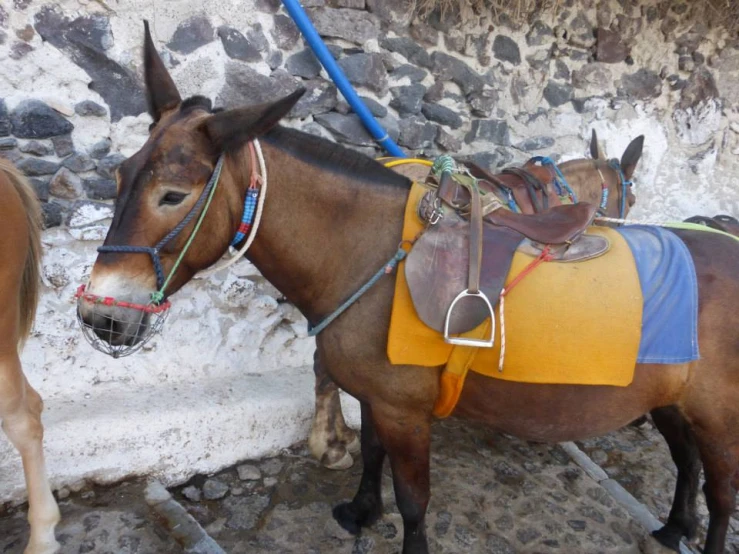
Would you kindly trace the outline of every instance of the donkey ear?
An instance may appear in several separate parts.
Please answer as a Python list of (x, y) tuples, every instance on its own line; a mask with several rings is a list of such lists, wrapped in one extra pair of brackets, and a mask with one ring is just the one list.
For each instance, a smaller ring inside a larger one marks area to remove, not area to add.
[(629, 144), (624, 152), (621, 161), (621, 167), (623, 171), (625, 179), (630, 180), (633, 175), (637, 164), (642, 154), (644, 139), (644, 135), (640, 135)]
[(150, 32), (148, 20), (144, 20), (145, 39), (144, 44), (144, 65), (145, 79), (149, 112), (155, 122), (159, 120), (164, 112), (175, 108), (181, 101), (181, 97), (171, 77), (156, 50)]
[(590, 147), (590, 153), (592, 158), (596, 160), (605, 160), (606, 157), (600, 146), (595, 128), (592, 132)]
[(275, 102), (256, 105), (217, 113), (207, 119), (201, 124), (202, 128), (219, 151), (230, 151), (237, 150), (247, 142), (268, 132), (289, 112), (307, 90), (302, 87), (289, 95)]

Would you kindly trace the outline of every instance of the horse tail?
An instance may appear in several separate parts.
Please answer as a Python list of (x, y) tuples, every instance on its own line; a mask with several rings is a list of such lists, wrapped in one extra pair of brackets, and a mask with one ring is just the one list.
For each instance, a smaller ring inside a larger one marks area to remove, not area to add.
[(28, 234), (28, 251), (22, 276), (20, 302), (20, 331), (18, 347), (22, 348), (31, 331), (35, 317), (39, 295), (40, 273), (39, 268), (42, 251), (41, 246), (41, 232), (42, 224), (41, 209), (34, 190), (28, 181), (10, 162), (0, 159), (0, 169), (15, 187), (21, 199), (25, 211)]

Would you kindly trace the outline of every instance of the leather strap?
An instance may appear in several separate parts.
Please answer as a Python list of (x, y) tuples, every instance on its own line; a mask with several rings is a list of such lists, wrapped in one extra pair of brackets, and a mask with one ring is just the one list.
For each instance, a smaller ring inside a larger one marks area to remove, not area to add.
[(480, 285), (480, 274), (482, 257), (483, 235), (483, 226), (481, 201), (479, 189), (476, 184), (471, 187), (470, 224), (470, 241), (469, 239), (470, 252), (468, 282), (468, 292), (473, 293), (478, 293)]

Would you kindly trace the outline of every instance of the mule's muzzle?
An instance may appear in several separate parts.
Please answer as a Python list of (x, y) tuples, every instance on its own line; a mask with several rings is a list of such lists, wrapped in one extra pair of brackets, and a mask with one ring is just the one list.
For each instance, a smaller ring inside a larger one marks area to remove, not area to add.
[(110, 297), (101, 297), (85, 292), (84, 284), (77, 292), (77, 316), (83, 335), (93, 348), (115, 358), (125, 357), (138, 351), (157, 334), (160, 333), (169, 312), (170, 305), (168, 301), (161, 305), (141, 305), (116, 300)]

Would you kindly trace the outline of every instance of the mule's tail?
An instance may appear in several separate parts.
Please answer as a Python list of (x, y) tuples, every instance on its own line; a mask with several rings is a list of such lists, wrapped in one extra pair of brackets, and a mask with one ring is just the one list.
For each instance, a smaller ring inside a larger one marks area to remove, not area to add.
[(15, 187), (22, 201), (26, 217), (29, 238), (28, 251), (22, 277), (20, 304), (20, 337), (18, 345), (21, 349), (32, 328), (38, 303), (40, 278), (39, 269), (41, 254), (41, 209), (34, 190), (28, 181), (10, 162), (0, 159), (0, 169), (8, 178)]

